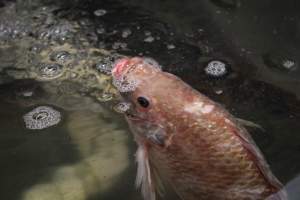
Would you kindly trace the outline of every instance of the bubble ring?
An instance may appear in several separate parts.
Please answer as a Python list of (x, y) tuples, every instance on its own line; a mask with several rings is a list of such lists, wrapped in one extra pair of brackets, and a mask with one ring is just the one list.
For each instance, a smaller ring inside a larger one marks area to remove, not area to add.
[(35, 130), (39, 130), (47, 128), (53, 126), (57, 124), (61, 121), (61, 113), (58, 111), (48, 106), (41, 106), (37, 107), (31, 111), (25, 114), (23, 117), (24, 122), (27, 129)]

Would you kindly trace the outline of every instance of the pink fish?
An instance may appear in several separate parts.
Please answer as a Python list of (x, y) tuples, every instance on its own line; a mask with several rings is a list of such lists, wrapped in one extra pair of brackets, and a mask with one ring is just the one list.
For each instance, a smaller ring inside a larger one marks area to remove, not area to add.
[(177, 77), (167, 72), (163, 72), (158, 64), (151, 59), (137, 57), (120, 59), (115, 63), (112, 73), (114, 83), (125, 101), (131, 105), (125, 112), (126, 118), (133, 133), (138, 146), (136, 157), (138, 166), (136, 182), (137, 186), (141, 187), (142, 193), (145, 200), (155, 200), (163, 187), (170, 186), (182, 200), (260, 200), (264, 199), (281, 200), (287, 199), (281, 184), (271, 172), (262, 154), (248, 133), (232, 115), (218, 104), (192, 88)]

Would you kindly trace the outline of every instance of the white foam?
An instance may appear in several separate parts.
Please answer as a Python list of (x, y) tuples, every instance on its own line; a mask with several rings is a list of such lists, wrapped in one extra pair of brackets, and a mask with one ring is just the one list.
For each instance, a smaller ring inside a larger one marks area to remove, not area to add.
[(115, 78), (114, 76), (113, 80), (113, 84), (119, 91), (120, 92), (130, 92), (135, 90), (138, 84), (138, 81), (136, 80), (131, 80), (133, 79), (128, 80), (123, 77)]
[(46, 106), (40, 106), (25, 114), (23, 117), (23, 119), (25, 123), (26, 128), (35, 130), (44, 129), (57, 124), (61, 121), (61, 115), (59, 111), (53, 109), (53, 108)]
[(205, 68), (205, 70), (204, 68), (206, 74), (212, 76), (216, 77), (220, 77), (226, 74), (227, 72), (226, 64), (223, 62), (216, 60), (209, 62)]

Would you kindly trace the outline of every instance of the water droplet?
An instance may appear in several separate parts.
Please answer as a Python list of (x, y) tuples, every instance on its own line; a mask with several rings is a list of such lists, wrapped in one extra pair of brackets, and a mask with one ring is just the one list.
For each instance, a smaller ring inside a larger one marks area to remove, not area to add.
[(227, 66), (224, 62), (217, 60), (212, 60), (214, 61), (210, 61), (204, 69), (205, 73), (210, 76), (215, 77), (221, 77), (227, 74), (228, 73)]
[(130, 103), (126, 102), (121, 102), (119, 103), (113, 107), (114, 110), (119, 113), (124, 113), (130, 109), (131, 105)]
[(151, 36), (149, 36), (145, 38), (144, 41), (144, 42), (151, 43), (155, 40), (155, 38)]
[(24, 115), (23, 118), (25, 125), (26, 128), (34, 130), (44, 129), (57, 124), (61, 121), (61, 116), (60, 112), (56, 110), (51, 107), (47, 106), (40, 106), (36, 108)]
[(132, 31), (129, 29), (124, 29), (122, 32), (122, 37), (125, 38), (126, 38), (132, 34)]
[(94, 11), (94, 15), (98, 17), (103, 16), (107, 13), (107, 11), (103, 9), (99, 9)]
[(40, 78), (44, 80), (49, 80), (54, 79), (60, 77), (63, 73), (63, 66), (59, 64), (53, 63), (42, 63), (38, 68), (37, 72)]

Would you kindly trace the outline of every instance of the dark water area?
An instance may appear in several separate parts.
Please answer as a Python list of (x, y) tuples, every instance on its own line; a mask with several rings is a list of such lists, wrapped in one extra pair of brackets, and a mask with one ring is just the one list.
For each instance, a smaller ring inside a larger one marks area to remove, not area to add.
[[(134, 157), (136, 146), (129, 130), (122, 116), (112, 110), (117, 100), (109, 75), (103, 73), (118, 56), (141, 56), (152, 57), (160, 63), (164, 70), (175, 74), (204, 94), (217, 101), (237, 117), (258, 123), (264, 129), (247, 128), (266, 158), (275, 176), (286, 185), (290, 199), (297, 199), (300, 195), (300, 184), (298, 176), (300, 172), (300, 75), (299, 16), (300, 2), (293, 0), (283, 2), (278, 0), (249, 1), (237, 0), (185, 1), (163, 0), (92, 1), (21, 0), (16, 3), (12, 1), (0, 1), (0, 159), (0, 199), (11, 200), (61, 200), (88, 200), (141, 199), (141, 195), (136, 190), (134, 184), (136, 168)], [(35, 119), (34, 129), (28, 129), (29, 125), (25, 123), (25, 115)], [(41, 106), (46, 106), (45, 110), (34, 115), (29, 114)], [(215, 68), (226, 70), (226, 73), (219, 73)], [(163, 199), (176, 199), (171, 195)], [(217, 61), (215, 66), (212, 61)], [(57, 124), (51, 125), (56, 120)]]

